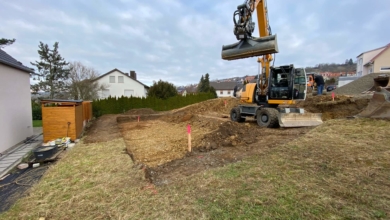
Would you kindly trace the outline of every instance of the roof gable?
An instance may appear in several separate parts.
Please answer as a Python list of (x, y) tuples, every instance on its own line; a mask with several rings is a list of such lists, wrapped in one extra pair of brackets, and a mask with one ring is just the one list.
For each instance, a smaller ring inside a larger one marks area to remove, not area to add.
[(237, 84), (237, 82), (210, 82), (210, 86), (214, 87), (215, 90), (233, 90), (234, 88)]
[(146, 85), (135, 79), (134, 79), (127, 74), (121, 71), (116, 68), (112, 70), (102, 75), (101, 75), (92, 81), (94, 81), (98, 80), (116, 71), (124, 75), (132, 80), (133, 80), (139, 83), (145, 87), (145, 88), (149, 88), (150, 87)]
[(19, 62), (11, 56), (1, 49), (0, 50), (0, 63), (4, 64), (23, 71), (29, 73), (34, 73), (34, 70), (31, 68), (25, 66), (21, 63)]
[(383, 50), (370, 60), (370, 63), (375, 61), (375, 59), (376, 59), (381, 55), (387, 50), (390, 48), (390, 43), (389, 43), (384, 50)]
[(382, 46), (384, 47), (381, 47), (374, 49), (366, 51), (358, 55), (357, 58), (366, 53), (367, 53), (381, 49), (385, 48), (387, 46)]

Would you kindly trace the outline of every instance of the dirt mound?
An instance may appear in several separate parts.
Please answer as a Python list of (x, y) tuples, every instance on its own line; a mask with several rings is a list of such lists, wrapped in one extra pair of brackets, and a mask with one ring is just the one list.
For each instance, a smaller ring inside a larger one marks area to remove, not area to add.
[(368, 90), (374, 86), (374, 78), (384, 73), (373, 73), (361, 77), (345, 85), (340, 87), (335, 90), (334, 91), (335, 94), (351, 95), (355, 95), (360, 94)]
[(333, 102), (331, 95), (323, 95), (321, 96), (315, 96), (309, 97), (304, 101), (298, 103), (297, 106), (303, 108), (308, 112), (315, 113), (322, 113), (322, 120), (324, 121), (332, 119), (343, 118), (356, 115), (366, 108), (370, 100), (367, 96), (354, 96), (340, 95), (336, 95)]
[(213, 99), (198, 103), (174, 110), (170, 111), (173, 113), (192, 114), (201, 114), (211, 112), (223, 114), (230, 114), (230, 109), (240, 104), (239, 99), (233, 98), (216, 98), (218, 99)]
[(151, 109), (136, 109), (130, 110), (123, 114), (118, 115), (117, 120), (118, 123), (124, 123), (138, 120), (138, 116), (140, 116), (140, 121), (150, 120), (154, 120), (158, 119), (166, 122), (173, 123), (189, 122), (193, 118), (198, 115), (208, 116), (214, 118), (228, 118), (232, 108), (240, 104), (238, 99), (234, 98), (219, 98), (217, 99), (213, 99), (190, 105), (185, 107), (164, 112), (157, 112)]
[(153, 114), (157, 113), (157, 112), (150, 108), (142, 108), (138, 109), (132, 109), (124, 113), (124, 114), (129, 115), (138, 115)]
[(202, 151), (207, 151), (214, 150), (220, 147), (231, 147), (254, 143), (256, 140), (257, 132), (253, 132), (253, 125), (257, 128), (256, 124), (252, 123), (241, 124), (229, 121), (227, 121), (220, 125), (217, 131), (213, 132), (214, 133), (207, 134), (203, 137), (200, 143), (196, 146), (196, 150)]

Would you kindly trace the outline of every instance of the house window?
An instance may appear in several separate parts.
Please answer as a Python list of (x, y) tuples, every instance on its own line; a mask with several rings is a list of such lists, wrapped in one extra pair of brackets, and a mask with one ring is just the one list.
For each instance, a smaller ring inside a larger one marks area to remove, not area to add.
[(124, 96), (129, 97), (134, 96), (134, 90), (129, 89), (125, 89), (124, 92)]
[(124, 76), (118, 76), (118, 83), (124, 83)]
[(228, 94), (230, 95), (231, 93), (230, 89), (227, 93)]
[(102, 98), (108, 98), (110, 95), (110, 91), (108, 89), (104, 89), (103, 91), (102, 89)]
[(109, 83), (115, 83), (115, 76), (110, 76), (109, 79)]
[(390, 66), (386, 66), (388, 67), (381, 67), (380, 71), (390, 71)]
[(223, 90), (221, 90), (220, 92), (221, 96), (223, 94)]

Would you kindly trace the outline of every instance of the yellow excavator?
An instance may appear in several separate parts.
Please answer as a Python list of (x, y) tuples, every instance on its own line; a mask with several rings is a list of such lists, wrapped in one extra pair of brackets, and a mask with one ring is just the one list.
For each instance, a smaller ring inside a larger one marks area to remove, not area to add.
[[(301, 108), (292, 107), (297, 100), (305, 100), (307, 91), (307, 77), (304, 68), (295, 68), (293, 64), (278, 67), (270, 66), (273, 59), (272, 54), (278, 53), (277, 36), (272, 34), (269, 23), (266, 0), (245, 0), (244, 4), (239, 5), (233, 15), (234, 27), (234, 34), (239, 42), (229, 45), (222, 45), (222, 59), (230, 61), (252, 57), (258, 57), (259, 69), (256, 83), (246, 83), (240, 91), (235, 87), (233, 95), (238, 98), (243, 104), (231, 109), (230, 115), (231, 121), (244, 122), (247, 117), (254, 117), (260, 127), (274, 128), (279, 127), (297, 127), (316, 126), (322, 124), (321, 114), (307, 113)], [(255, 28), (255, 24), (251, 18), (255, 9), (257, 12), (258, 25), (260, 37), (253, 37), (252, 34)]]

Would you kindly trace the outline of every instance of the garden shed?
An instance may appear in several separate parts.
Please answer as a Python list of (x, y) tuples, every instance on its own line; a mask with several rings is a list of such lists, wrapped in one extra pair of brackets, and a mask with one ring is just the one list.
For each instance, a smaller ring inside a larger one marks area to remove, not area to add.
[(76, 100), (60, 100), (52, 99), (50, 100), (41, 100), (42, 110), (42, 118), (43, 138), (45, 142), (59, 138), (65, 137), (69, 137), (74, 140), (80, 137), (84, 127), (89, 120), (91, 119), (92, 115), (92, 102), (88, 101)]

